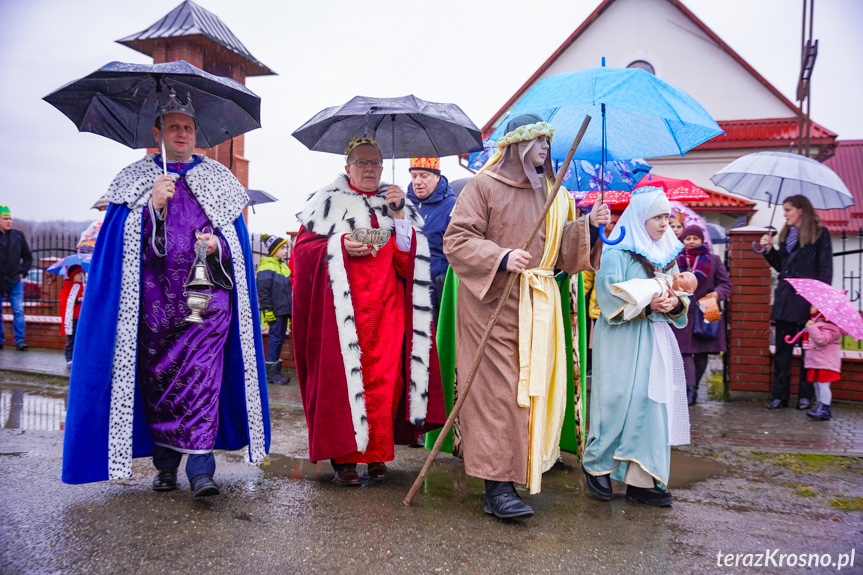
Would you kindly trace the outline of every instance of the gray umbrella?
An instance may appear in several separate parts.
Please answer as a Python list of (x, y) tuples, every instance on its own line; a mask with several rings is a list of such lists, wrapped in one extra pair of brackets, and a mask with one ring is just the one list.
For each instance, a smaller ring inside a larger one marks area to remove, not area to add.
[(262, 190), (245, 189), (249, 198), (249, 202), (245, 205), (252, 208), (253, 213), (255, 213), (254, 206), (257, 205), (267, 203), (276, 202), (279, 200), (274, 196)]
[(164, 103), (172, 89), (184, 102), (189, 95), (196, 110), (197, 135), (196, 147), (209, 148), (236, 136), (260, 127), (260, 98), (241, 84), (231, 79), (210, 74), (184, 61), (150, 65), (112, 62), (89, 75), (68, 84), (43, 98), (66, 115), (83, 132), (90, 132), (104, 136), (132, 148), (154, 147), (152, 131), (160, 102)]
[(356, 96), (343, 105), (324, 109), (318, 113), (294, 132), (293, 136), (311, 150), (342, 154), (352, 137), (373, 137), (378, 143), (385, 158), (443, 157), (482, 149), (481, 131), (456, 104), (428, 102), (412, 95), (395, 98), (373, 98)]

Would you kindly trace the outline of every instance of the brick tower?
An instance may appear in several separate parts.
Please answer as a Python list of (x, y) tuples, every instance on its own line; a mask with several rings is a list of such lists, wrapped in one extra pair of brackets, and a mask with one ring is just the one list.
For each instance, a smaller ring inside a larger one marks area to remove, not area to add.
[[(160, 63), (183, 60), (209, 73), (230, 78), (244, 85), (247, 77), (252, 76), (275, 75), (273, 71), (252, 56), (242, 43), (217, 16), (189, 0), (186, 0), (147, 29), (116, 41), (151, 57), (155, 63)], [(231, 170), (244, 187), (248, 187), (248, 168), (249, 160), (244, 157), (244, 134), (233, 138), (233, 161)], [(226, 166), (231, 166), (231, 142), (227, 141), (202, 152)]]

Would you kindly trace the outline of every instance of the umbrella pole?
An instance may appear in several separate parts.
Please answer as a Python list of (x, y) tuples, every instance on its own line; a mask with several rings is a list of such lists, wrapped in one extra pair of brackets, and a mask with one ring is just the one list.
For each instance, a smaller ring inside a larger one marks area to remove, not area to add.
[[(603, 102), (601, 105), (602, 119), (602, 141), (601, 164), (601, 182), (600, 207), (604, 201), (604, 184), (605, 166), (607, 155), (606, 117), (606, 107)], [(605, 234), (605, 224), (599, 225), (599, 236), (602, 242), (608, 245), (615, 245), (620, 243), (624, 238), (626, 234), (626, 228), (622, 225), (619, 226), (619, 234), (617, 240), (612, 240)], [(604, 57), (603, 64), (604, 66)]]
[[(412, 501), (422, 485), (431, 466), (441, 449), (442, 445), (453, 425), (464, 402), (467, 397), (477, 372), (493, 329), (508, 299), (517, 278), (519, 274), (510, 272), (509, 277), (495, 309), (489, 320), (479, 345), (470, 370), (464, 382), (459, 382), (458, 399), (452, 409), (424, 465), (403, 502), (407, 506), (411, 505)], [(547, 199), (541, 214), (535, 223), (523, 246), (523, 250), (527, 251), (541, 226), (545, 221), (546, 215), (554, 202), (567, 170), (563, 169), (558, 172), (553, 188)], [(590, 121), (590, 116), (585, 116), (581, 127), (571, 147), (563, 164), (565, 168), (572, 161), (574, 154), (582, 139)]]
[(166, 152), (165, 147), (164, 132), (163, 115), (160, 110), (160, 140), (161, 152), (163, 171), (163, 175), (167, 175), (166, 160)]

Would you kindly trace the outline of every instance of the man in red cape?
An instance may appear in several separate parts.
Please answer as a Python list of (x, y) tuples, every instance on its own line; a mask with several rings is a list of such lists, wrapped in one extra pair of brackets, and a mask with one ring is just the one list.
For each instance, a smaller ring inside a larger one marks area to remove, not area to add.
[[(340, 485), (360, 485), (357, 463), (367, 463), (369, 478), (382, 481), (387, 475), (386, 462), (394, 460), (394, 444), (412, 444), (417, 434), (440, 427), (446, 417), (432, 322), (430, 256), (427, 238), (422, 232), (422, 218), (399, 187), (381, 185), (382, 155), (375, 140), (354, 138), (346, 151), (346, 173), (313, 194), (297, 217), (302, 225), (291, 258), (294, 294), (293, 307), (293, 338), (299, 383), (308, 427), (311, 462), (330, 458)], [(362, 242), (352, 239), (353, 232), (367, 236)]]

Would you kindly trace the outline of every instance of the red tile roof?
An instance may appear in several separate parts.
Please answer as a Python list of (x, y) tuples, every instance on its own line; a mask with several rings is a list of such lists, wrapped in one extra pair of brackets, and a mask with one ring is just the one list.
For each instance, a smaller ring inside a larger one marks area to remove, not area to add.
[(701, 188), (709, 195), (708, 199), (697, 201), (685, 201), (686, 205), (695, 211), (700, 212), (715, 212), (736, 213), (740, 214), (753, 212), (755, 208), (755, 203), (749, 200), (705, 188)]
[[(719, 135), (695, 148), (696, 150), (734, 148), (754, 148), (783, 146), (798, 143), (798, 125), (796, 117), (783, 118), (740, 120), (722, 120), (717, 122), (724, 131), (726, 135)], [(833, 146), (837, 134), (812, 121), (810, 132), (811, 144), (817, 146)]]
[(831, 233), (856, 232), (863, 230), (863, 140), (838, 141), (834, 155), (823, 163), (834, 170), (850, 190), (855, 201), (854, 205), (841, 210), (818, 210), (822, 220)]

